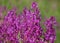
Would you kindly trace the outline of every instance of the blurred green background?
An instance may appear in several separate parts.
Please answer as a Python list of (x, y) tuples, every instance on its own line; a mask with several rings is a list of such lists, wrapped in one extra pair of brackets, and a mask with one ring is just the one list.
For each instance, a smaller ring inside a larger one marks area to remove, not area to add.
[[(7, 7), (8, 11), (9, 10), (14, 7), (17, 7), (18, 11), (16, 12), (22, 12), (23, 8), (26, 7), (30, 8), (32, 2), (35, 1), (37, 2), (40, 10), (41, 12), (42, 18), (43, 20), (45, 16), (50, 17), (51, 16), (55, 16), (58, 24), (57, 25), (56, 30), (57, 38), (55, 42), (56, 43), (60, 43), (60, 0), (0, 0), (0, 7), (3, 6)], [(6, 14), (6, 11), (2, 12), (5, 14)]]

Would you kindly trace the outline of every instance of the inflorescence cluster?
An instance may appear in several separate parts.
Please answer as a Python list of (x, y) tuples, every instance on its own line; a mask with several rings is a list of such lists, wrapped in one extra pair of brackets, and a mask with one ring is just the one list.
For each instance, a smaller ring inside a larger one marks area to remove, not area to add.
[(0, 43), (22, 43), (20, 42), (25, 43), (54, 43), (54, 42), (56, 39), (56, 32), (54, 28), (54, 25), (56, 25), (56, 21), (54, 16), (53, 16), (46, 20), (46, 22), (44, 22), (44, 24), (46, 28), (45, 30), (47, 31), (44, 32), (42, 27), (41, 26), (40, 21), (41, 23), (41, 15), (38, 7), (36, 2), (33, 2), (31, 8), (31, 9), (24, 8), (22, 13), (23, 14), (17, 15), (15, 10), (13, 10), (9, 11), (7, 15), (5, 16), (4, 17), (3, 21), (0, 25)]

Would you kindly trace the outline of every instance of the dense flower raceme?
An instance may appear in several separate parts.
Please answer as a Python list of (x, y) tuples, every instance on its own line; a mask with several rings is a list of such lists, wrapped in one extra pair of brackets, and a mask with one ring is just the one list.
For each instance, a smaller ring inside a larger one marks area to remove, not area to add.
[(44, 32), (42, 27), (41, 26), (40, 21), (41, 23), (41, 15), (38, 7), (36, 2), (33, 2), (31, 8), (31, 10), (26, 8), (24, 8), (22, 14), (18, 15), (17, 15), (15, 10), (8, 11), (7, 15), (4, 17), (3, 21), (4, 22), (0, 24), (0, 43), (21, 43), (22, 40), (22, 43), (54, 43), (54, 42), (56, 39), (56, 32), (54, 28), (53, 28), (56, 23), (55, 17), (53, 17), (53, 16), (46, 20), (47, 21), (43, 24), (46, 26), (46, 32)]

